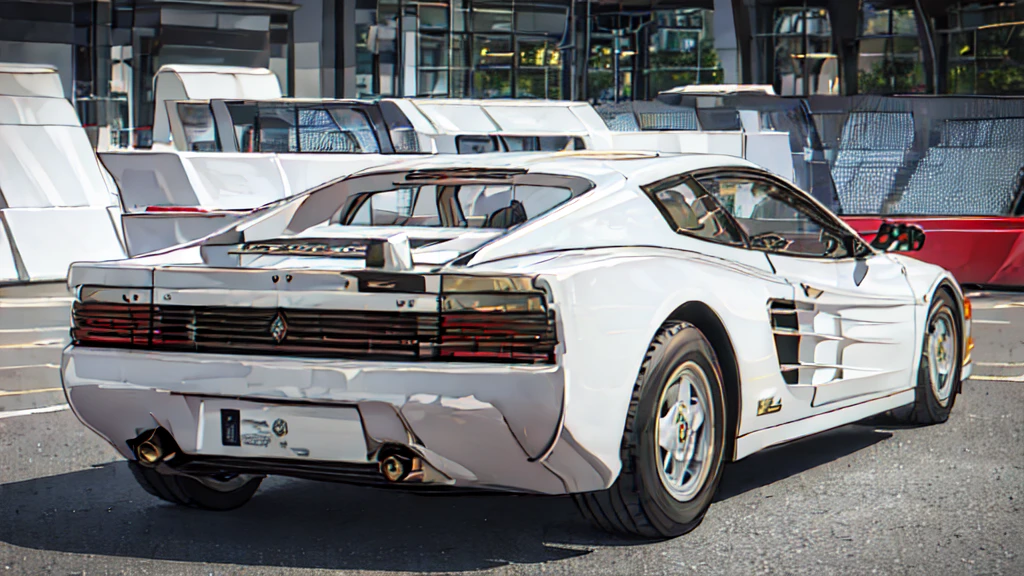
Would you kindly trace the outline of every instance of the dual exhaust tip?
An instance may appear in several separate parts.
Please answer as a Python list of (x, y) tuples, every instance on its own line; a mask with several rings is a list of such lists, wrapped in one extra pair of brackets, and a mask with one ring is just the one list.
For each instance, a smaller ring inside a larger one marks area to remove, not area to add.
[[(429, 468), (425, 466), (423, 460), (407, 449), (400, 446), (390, 446), (383, 449), (378, 457), (380, 474), (390, 483), (429, 481), (431, 476)], [(162, 427), (145, 431), (128, 443), (138, 462), (146, 467), (154, 467), (175, 457), (180, 450), (170, 433)]]

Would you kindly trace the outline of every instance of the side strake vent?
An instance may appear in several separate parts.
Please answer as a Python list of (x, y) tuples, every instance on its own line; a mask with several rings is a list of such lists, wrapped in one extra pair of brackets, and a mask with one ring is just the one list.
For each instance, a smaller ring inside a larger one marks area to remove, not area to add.
[(797, 384), (799, 376), (798, 370), (784, 370), (783, 367), (798, 365), (800, 344), (799, 325), (796, 307), (793, 302), (777, 300), (771, 302), (770, 307), (771, 320), (777, 354), (783, 377), (787, 384)]

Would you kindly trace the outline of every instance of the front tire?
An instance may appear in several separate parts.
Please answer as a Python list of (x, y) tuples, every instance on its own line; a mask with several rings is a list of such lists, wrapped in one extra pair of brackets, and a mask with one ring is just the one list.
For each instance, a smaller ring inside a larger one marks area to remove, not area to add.
[(927, 425), (945, 422), (948, 418), (960, 387), (960, 377), (962, 365), (961, 354), (963, 343), (961, 323), (958, 322), (954, 300), (946, 290), (940, 289), (932, 300), (923, 341), (914, 403), (892, 412), (894, 416), (902, 422), (915, 425)]
[(137, 482), (150, 494), (164, 500), (175, 504), (200, 508), (208, 510), (223, 511), (235, 509), (247, 503), (253, 496), (262, 482), (262, 477), (237, 476), (221, 478), (209, 477), (199, 478), (170, 474), (162, 474), (154, 469), (145, 467), (134, 461), (129, 461), (128, 464)]
[(712, 501), (721, 476), (726, 444), (726, 419), (722, 376), (715, 352), (705, 336), (693, 325), (682, 322), (667, 322), (651, 344), (637, 380), (627, 416), (622, 445), (622, 469), (616, 482), (607, 490), (576, 495), (575, 499), (583, 514), (601, 528), (614, 533), (652, 538), (674, 537), (687, 533), (699, 525)]

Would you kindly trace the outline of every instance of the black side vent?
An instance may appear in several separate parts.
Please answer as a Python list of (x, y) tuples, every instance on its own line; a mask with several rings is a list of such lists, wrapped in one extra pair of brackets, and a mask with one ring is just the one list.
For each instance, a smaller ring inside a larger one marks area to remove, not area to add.
[(799, 349), (800, 343), (799, 326), (797, 312), (794, 302), (777, 300), (770, 303), (771, 320), (777, 354), (784, 380), (788, 384), (797, 384), (799, 376), (799, 370), (782, 370), (783, 366), (795, 366), (799, 364)]

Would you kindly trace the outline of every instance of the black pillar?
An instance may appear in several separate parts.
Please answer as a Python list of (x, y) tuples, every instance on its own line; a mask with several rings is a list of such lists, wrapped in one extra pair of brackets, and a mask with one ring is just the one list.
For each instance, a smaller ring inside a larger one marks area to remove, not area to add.
[(634, 50), (632, 71), (633, 85), (631, 100), (645, 100), (655, 97), (657, 94), (648, 94), (649, 83), (645, 72), (649, 67), (649, 48), (654, 15), (639, 18), (638, 31), (634, 39)]
[(356, 0), (323, 0), (322, 63), (322, 91), (324, 97), (353, 98), (356, 94)]
[(854, 95), (858, 93), (858, 40), (861, 22), (861, 13), (859, 3), (846, 0), (831, 0), (829, 10), (834, 40), (838, 50), (841, 80), (841, 90), (844, 95)]
[(336, 0), (335, 15), (335, 96), (345, 98), (354, 98), (357, 92), (356, 77), (356, 0)]
[(743, 0), (731, 0), (733, 13), (733, 21), (736, 38), (738, 58), (738, 82), (742, 84), (750, 84), (755, 82), (753, 73), (752, 60), (756, 49), (755, 44), (751, 10), (745, 4)]
[(323, 0), (322, 6), (323, 12), (321, 40), (321, 97), (341, 97), (337, 91), (339, 86), (337, 78), (338, 73), (339, 55), (336, 48), (341, 41), (337, 36), (343, 34), (343, 29), (338, 26), (339, 13), (345, 0)]

